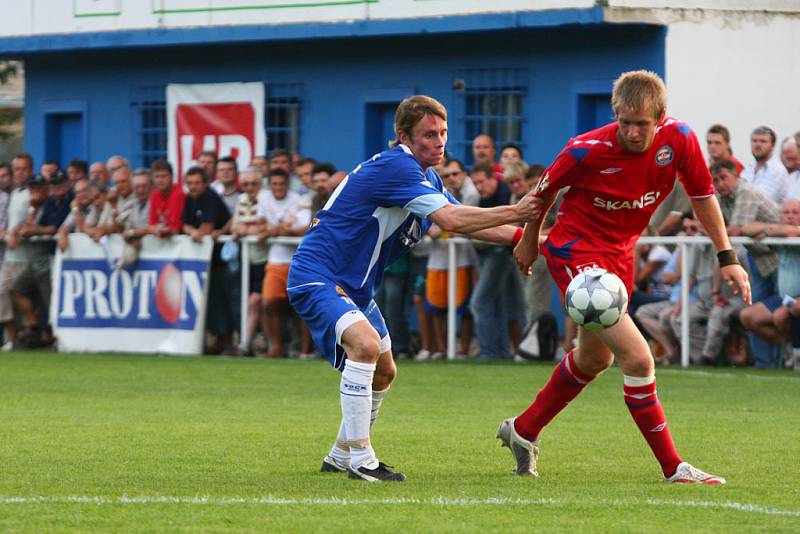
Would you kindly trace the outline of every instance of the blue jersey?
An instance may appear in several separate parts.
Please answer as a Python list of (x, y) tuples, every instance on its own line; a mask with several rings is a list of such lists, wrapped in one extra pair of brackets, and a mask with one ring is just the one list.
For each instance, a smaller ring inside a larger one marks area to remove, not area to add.
[(381, 281), (384, 269), (420, 241), (431, 225), (426, 216), (449, 203), (459, 203), (444, 189), (441, 179), (432, 168), (425, 171), (406, 146), (401, 145), (376, 155), (359, 165), (340, 183), (323, 209), (317, 214), (293, 258), (289, 278), (289, 287), (326, 280), (336, 283), (360, 308), (369, 303)]

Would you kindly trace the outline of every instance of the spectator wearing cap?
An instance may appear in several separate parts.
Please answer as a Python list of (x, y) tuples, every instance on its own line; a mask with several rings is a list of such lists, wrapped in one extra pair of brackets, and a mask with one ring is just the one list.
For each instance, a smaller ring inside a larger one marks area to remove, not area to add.
[(18, 322), (23, 325), (23, 329), (17, 333), (14, 348), (35, 348), (47, 345), (52, 341), (49, 334), (45, 335), (43, 324), (46, 320), (50, 299), (51, 284), (50, 257), (52, 249), (51, 243), (40, 241), (32, 241), (31, 238), (40, 235), (52, 235), (51, 227), (44, 227), (39, 224), (48, 198), (48, 182), (41, 176), (34, 176), (26, 181), (29, 194), (29, 204), (24, 223), (14, 228), (15, 238), (19, 240), (18, 248), (26, 246), (28, 256), (10, 288)]
[(755, 161), (746, 166), (742, 172), (741, 177), (767, 196), (778, 206), (786, 199), (789, 184), (787, 171), (779, 161), (773, 158), (776, 141), (776, 133), (770, 128), (763, 125), (753, 130), (751, 137), (751, 150)]
[(38, 226), (35, 230), (35, 235), (55, 235), (60, 227), (66, 219), (70, 212), (70, 207), (71, 203), (74, 198), (74, 193), (71, 187), (72, 185), (64, 174), (59, 171), (51, 176), (49, 180), (49, 195), (43, 207), (41, 215), (38, 220)]
[(0, 322), (4, 327), (4, 341), (3, 350), (11, 350), (16, 337), (16, 324), (10, 290), (13, 282), (26, 267), (30, 254), (30, 248), (27, 241), (21, 242), (15, 231), (25, 223), (30, 202), (30, 192), (26, 183), (33, 175), (33, 161), (30, 155), (26, 153), (21, 153), (14, 157), (11, 164), (13, 179), (13, 187), (9, 197), (5, 256), (0, 272)]

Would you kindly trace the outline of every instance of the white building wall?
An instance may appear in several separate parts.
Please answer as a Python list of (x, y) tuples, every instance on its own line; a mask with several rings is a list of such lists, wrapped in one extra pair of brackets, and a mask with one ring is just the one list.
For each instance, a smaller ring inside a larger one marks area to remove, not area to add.
[(800, 17), (794, 14), (764, 13), (698, 13), (692, 20), (675, 21), (669, 24), (666, 42), (666, 80), (669, 92), (669, 113), (688, 122), (703, 140), (707, 127), (718, 122), (727, 126), (731, 132), (733, 153), (746, 165), (752, 159), (749, 146), (749, 135), (753, 128), (760, 125), (771, 126), (777, 133), (779, 140), (800, 130)]
[(588, 8), (595, 6), (594, 0), (458, 0), (353, 0), (350, 4), (334, 0), (198, 0), (1, 0), (0, 33), (2, 37), (84, 32), (165, 28), (200, 27), (223, 25), (272, 24), (311, 22), (336, 22), (381, 19), (397, 19), (559, 9)]

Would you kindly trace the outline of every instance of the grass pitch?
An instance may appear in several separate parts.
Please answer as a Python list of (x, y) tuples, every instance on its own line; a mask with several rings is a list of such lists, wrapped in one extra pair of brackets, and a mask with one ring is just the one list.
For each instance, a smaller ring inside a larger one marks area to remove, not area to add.
[(553, 366), (463, 363), (400, 364), (398, 379), (385, 401), (372, 438), (380, 457), (409, 476), (404, 484), (369, 484), (317, 471), (339, 425), (338, 374), (321, 361), (258, 361), (243, 359), (9, 353), (0, 357), (0, 531), (137, 531), (424, 532), (485, 532), (578, 531), (609, 532), (800, 531), (800, 504), (797, 487), (800, 451), (800, 374), (787, 372), (662, 370), (658, 372), (659, 389), (679, 450), (685, 459), (728, 480), (725, 487), (689, 487), (662, 483), (659, 469), (624, 406), (620, 372), (613, 368), (598, 379), (542, 433), (539, 480), (512, 476), (512, 455), (493, 438), (499, 421), (524, 409), (549, 375)]

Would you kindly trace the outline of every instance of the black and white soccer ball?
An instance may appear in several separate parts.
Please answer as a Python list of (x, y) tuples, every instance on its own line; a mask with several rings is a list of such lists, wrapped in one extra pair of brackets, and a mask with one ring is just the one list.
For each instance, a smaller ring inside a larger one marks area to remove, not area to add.
[(591, 268), (584, 270), (574, 277), (568, 286), (565, 297), (565, 305), (568, 315), (579, 325), (591, 331), (597, 331), (610, 327), (617, 323), (626, 311), (628, 303), (628, 295), (626, 287), (620, 278), (616, 275), (600, 268)]

